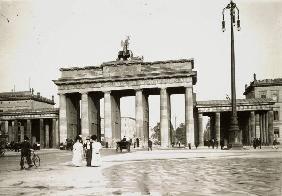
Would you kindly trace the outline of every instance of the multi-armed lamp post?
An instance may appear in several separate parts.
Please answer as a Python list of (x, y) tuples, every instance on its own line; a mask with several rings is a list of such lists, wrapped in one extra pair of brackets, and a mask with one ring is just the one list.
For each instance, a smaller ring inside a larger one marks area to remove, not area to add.
[[(232, 112), (229, 129), (229, 147), (234, 148), (240, 148), (242, 147), (241, 134), (238, 124), (237, 114), (236, 105), (236, 99), (235, 78), (235, 63), (234, 42), (234, 38), (233, 25), (234, 27), (236, 23), (237, 25), (237, 30), (240, 31), (241, 26), (240, 28), (239, 10), (235, 3), (231, 0), (229, 4), (223, 9), (222, 13), (223, 19), (222, 23), (222, 27), (223, 33), (225, 30), (225, 25), (224, 14), (226, 10), (230, 10), (231, 25), (231, 94)], [(236, 20), (236, 14), (237, 16), (237, 23)]]

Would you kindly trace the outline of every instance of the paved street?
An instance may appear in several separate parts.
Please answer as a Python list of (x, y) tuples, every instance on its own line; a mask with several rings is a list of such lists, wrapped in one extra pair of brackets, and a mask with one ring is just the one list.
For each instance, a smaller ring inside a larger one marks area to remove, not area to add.
[(135, 151), (128, 153), (116, 153), (112, 150), (106, 149), (102, 150), (103, 162), (103, 167), (74, 167), (70, 165), (71, 156), (71, 152), (51, 149), (38, 151), (42, 165), (38, 168), (33, 168), (29, 170), (19, 170), (19, 161), (20, 157), (14, 153), (0, 159), (0, 195), (116, 195), (282, 195), (282, 149), (276, 150), (269, 148), (258, 150), (247, 150), (237, 151), (201, 148), (203, 149), (185, 150), (186, 149), (176, 150)]

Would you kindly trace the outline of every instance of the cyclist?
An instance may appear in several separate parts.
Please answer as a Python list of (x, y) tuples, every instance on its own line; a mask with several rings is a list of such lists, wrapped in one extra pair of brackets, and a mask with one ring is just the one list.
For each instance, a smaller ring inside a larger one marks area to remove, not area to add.
[(25, 157), (29, 166), (29, 168), (33, 166), (31, 160), (31, 152), (30, 150), (32, 147), (29, 141), (29, 138), (26, 136), (24, 136), (24, 140), (21, 144), (21, 159), (20, 163), (21, 169), (24, 169), (24, 159)]

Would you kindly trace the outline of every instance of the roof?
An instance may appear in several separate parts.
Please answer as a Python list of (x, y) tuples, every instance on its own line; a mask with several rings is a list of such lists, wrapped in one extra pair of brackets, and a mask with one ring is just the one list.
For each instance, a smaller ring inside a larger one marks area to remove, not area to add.
[(282, 86), (282, 78), (277, 78), (273, 79), (269, 79), (257, 80), (252, 81), (248, 87), (246, 84), (244, 95), (248, 94), (249, 92), (253, 90), (254, 87), (258, 87), (271, 86)]
[[(251, 99), (236, 99), (236, 103), (238, 106), (243, 105), (260, 105), (269, 104), (273, 104), (276, 102), (269, 98), (253, 98)], [(197, 101), (196, 103), (196, 107), (199, 107), (204, 106), (202, 107), (209, 106), (230, 106), (231, 102), (231, 100), (209, 100), (207, 101)]]
[(55, 105), (55, 102), (53, 100), (43, 97), (38, 94), (39, 95), (34, 95), (32, 92), (28, 91), (19, 91), (17, 92), (6, 92), (0, 93), (0, 101), (9, 101), (26, 100), (33, 100), (41, 102), (44, 102), (53, 105)]

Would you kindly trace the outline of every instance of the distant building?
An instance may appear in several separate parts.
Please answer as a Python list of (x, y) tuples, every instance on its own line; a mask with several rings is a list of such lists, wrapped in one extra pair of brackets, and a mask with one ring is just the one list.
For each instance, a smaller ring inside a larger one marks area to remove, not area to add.
[[(123, 138), (125, 135), (127, 139), (131, 139), (135, 137), (136, 135), (136, 129), (135, 122), (136, 122), (135, 118), (129, 117), (121, 117), (121, 136), (119, 137)], [(101, 136), (104, 137), (104, 118), (101, 118)]]
[(272, 99), (275, 103), (273, 109), (274, 122), (273, 124), (274, 134), (274, 138), (277, 138), (280, 142), (281, 144), (282, 140), (282, 118), (281, 120), (282, 112), (282, 78), (270, 79), (258, 80), (256, 79), (256, 75), (254, 73), (254, 79), (250, 84), (245, 86), (245, 90), (244, 94), (246, 97), (246, 99), (261, 98), (267, 98)]
[(33, 91), (6, 92), (0, 93), (0, 132), (2, 137), (6, 137), (9, 142), (19, 142), (23, 141), (25, 135), (29, 137), (32, 143), (38, 142), (42, 148), (57, 147), (59, 142), (58, 137), (58, 127), (59, 109), (54, 108), (54, 97), (50, 99), (40, 96), (40, 92), (35, 95), (34, 96)]

